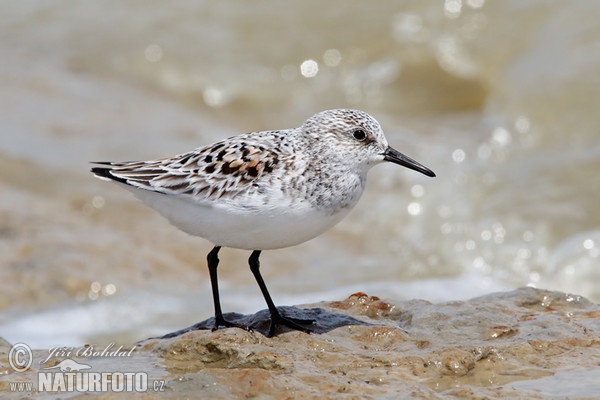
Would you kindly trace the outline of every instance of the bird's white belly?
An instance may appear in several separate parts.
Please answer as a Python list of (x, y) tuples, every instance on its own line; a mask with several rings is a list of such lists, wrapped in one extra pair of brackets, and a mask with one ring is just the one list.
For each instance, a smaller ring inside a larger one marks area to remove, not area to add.
[(258, 211), (241, 208), (232, 208), (222, 204), (202, 205), (189, 199), (171, 196), (129, 186), (125, 186), (141, 200), (156, 210), (174, 225), (186, 233), (204, 238), (219, 246), (250, 250), (264, 250), (282, 248), (297, 245), (318, 236), (336, 224), (347, 214), (351, 207), (346, 208), (332, 214), (318, 210), (305, 203), (292, 207), (288, 204), (284, 204), (262, 208)]

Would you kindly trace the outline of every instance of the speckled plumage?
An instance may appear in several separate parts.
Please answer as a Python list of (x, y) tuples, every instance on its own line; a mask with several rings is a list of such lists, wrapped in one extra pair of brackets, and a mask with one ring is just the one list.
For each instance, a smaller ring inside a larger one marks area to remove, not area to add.
[(118, 182), (185, 232), (205, 238), (213, 243), (217, 252), (223, 246), (257, 251), (292, 246), (316, 237), (340, 221), (358, 201), (365, 187), (367, 172), (372, 166), (387, 160), (416, 170), (430, 176), (435, 176), (429, 169), (389, 147), (379, 124), (374, 118), (361, 110), (337, 109), (316, 113), (299, 128), (250, 133), (232, 137), (178, 156), (152, 161), (128, 162), (102, 162), (91, 170), (97, 177)]

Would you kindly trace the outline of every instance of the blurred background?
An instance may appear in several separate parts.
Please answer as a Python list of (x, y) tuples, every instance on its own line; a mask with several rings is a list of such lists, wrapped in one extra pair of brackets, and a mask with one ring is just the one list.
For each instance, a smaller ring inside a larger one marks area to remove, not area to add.
[[(348, 0), (287, 2), (117, 1), (25, 1), (0, 4), (0, 337), (41, 347), (134, 341), (176, 330), (212, 316), (213, 310), (205, 258), (212, 244), (183, 234), (118, 186), (92, 178), (88, 161), (152, 159), (175, 155), (229, 136), (250, 131), (296, 127), (314, 113), (329, 108), (348, 107), (366, 110), (379, 120), (391, 145), (436, 171), (435, 179), (390, 164), (371, 169), (367, 191), (354, 211), (330, 232), (297, 247), (263, 253), (262, 272), (278, 306), (341, 299), (358, 290), (393, 300), (420, 298), (432, 301), (458, 300), (526, 285), (569, 292), (600, 301), (600, 173), (600, 31), (597, 20), (600, 2), (458, 0), (365, 2)], [(221, 294), (224, 311), (253, 312), (266, 307), (246, 263), (249, 252), (227, 249), (221, 252)]]

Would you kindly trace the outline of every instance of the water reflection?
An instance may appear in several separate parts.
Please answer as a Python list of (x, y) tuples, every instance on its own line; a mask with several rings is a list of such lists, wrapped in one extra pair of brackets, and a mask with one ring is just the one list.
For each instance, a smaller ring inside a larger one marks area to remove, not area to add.
[(342, 57), (340, 51), (337, 49), (329, 49), (324, 52), (323, 57), (324, 63), (329, 67), (337, 67), (340, 63), (342, 61)]
[(447, 17), (453, 19), (457, 18), (460, 16), (462, 8), (462, 0), (445, 0), (444, 3), (444, 12), (446, 16)]
[(302, 62), (300, 66), (300, 71), (302, 76), (306, 78), (311, 78), (315, 77), (318, 73), (319, 72), (319, 68), (318, 63), (314, 60), (310, 59)]
[(163, 52), (162, 47), (156, 44), (151, 44), (146, 47), (145, 52), (145, 56), (148, 61), (152, 63), (153, 63), (157, 62), (161, 60), (163, 56)]

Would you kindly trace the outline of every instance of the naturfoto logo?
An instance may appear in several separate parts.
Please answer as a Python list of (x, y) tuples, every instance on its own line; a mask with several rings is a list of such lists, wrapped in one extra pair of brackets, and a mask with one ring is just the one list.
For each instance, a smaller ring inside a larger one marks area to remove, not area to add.
[[(48, 355), (43, 360), (39, 361), (40, 369), (37, 373), (37, 382), (33, 380), (26, 381), (20, 379), (10, 382), (10, 390), (14, 392), (32, 392), (36, 390), (40, 392), (144, 392), (149, 391), (160, 392), (164, 391), (164, 380), (157, 379), (153, 380), (149, 379), (148, 373), (141, 371), (136, 372), (124, 371), (93, 371), (93, 360), (102, 357), (130, 357), (136, 347), (129, 349), (111, 343), (103, 347), (88, 345), (79, 348), (62, 346), (53, 347), (48, 350)], [(16, 343), (9, 352), (9, 363), (15, 372), (22, 373), (30, 371), (33, 361), (33, 353), (28, 345), (23, 343)], [(91, 361), (82, 362), (81, 358), (90, 357)]]

